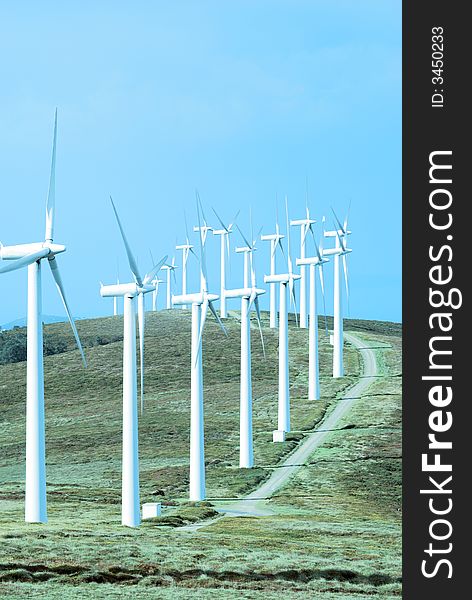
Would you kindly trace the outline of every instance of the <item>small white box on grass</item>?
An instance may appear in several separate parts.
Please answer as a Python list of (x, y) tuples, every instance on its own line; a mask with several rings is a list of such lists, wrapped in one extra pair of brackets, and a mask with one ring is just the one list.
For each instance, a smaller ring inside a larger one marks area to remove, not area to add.
[(333, 346), (334, 346), (334, 335), (332, 334), (330, 334), (330, 345)]
[(151, 503), (144, 503), (142, 506), (142, 516), (143, 520), (152, 518), (157, 517), (161, 515), (161, 503), (159, 502)]
[(286, 432), (282, 430), (274, 430), (273, 433), (273, 442), (285, 442), (286, 436)]

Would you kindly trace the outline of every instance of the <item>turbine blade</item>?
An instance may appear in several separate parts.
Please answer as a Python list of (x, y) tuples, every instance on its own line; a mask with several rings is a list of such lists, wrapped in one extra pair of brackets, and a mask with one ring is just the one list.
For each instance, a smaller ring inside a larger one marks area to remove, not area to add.
[(348, 228), (348, 221), (350, 213), (351, 205), (351, 200), (349, 200), (348, 209), (345, 217), (344, 224), (344, 230), (347, 234)]
[[(339, 220), (333, 208), (331, 207), (336, 223), (338, 227), (337, 229), (341, 230), (344, 235), (346, 234), (346, 232)], [(336, 227), (335, 228), (336, 230)]]
[(315, 249), (316, 254), (320, 262), (322, 261), (322, 257), (319, 246), (318, 246), (314, 233), (313, 229), (310, 226), (310, 230), (312, 237)]
[(257, 297), (257, 294), (254, 289), (253, 289), (250, 294), (249, 299), (247, 310), (248, 315), (251, 311), (252, 306), (254, 302)]
[(157, 273), (162, 267), (166, 261), (169, 255), (165, 255), (152, 269), (149, 273), (146, 274), (143, 280), (143, 284), (146, 284), (152, 281)]
[(248, 248), (251, 248), (251, 245), (243, 233), (239, 226), (239, 225), (236, 224), (236, 226), (244, 242)]
[(54, 279), (60, 296), (62, 301), (69, 321), (75, 338), (76, 343), (81, 354), (83, 363), (86, 368), (87, 364), (85, 356), (80, 340), (75, 323), (71, 314), (65, 294), (65, 292), (55, 256), (54, 257), (47, 259)]
[(200, 196), (199, 198), (198, 190), (196, 190), (197, 208), (197, 215), (199, 231), (200, 256), (201, 273), (203, 278), (204, 288), (205, 292), (207, 288), (207, 274), (204, 247), (202, 236), (201, 223), (201, 219), (200, 215), (201, 205)]
[(202, 350), (202, 341), (203, 331), (206, 319), (208, 308), (209, 302), (206, 297), (201, 307), (201, 318), (199, 334), (198, 339), (198, 344), (196, 356), (195, 361), (195, 365), (198, 361), (199, 357)]
[(49, 185), (46, 207), (45, 236), (45, 240), (51, 242), (53, 241), (54, 229), (55, 207), (55, 180), (56, 158), (57, 127), (57, 109), (56, 107), (54, 124), (53, 145), (51, 165)]
[(344, 252), (346, 249), (343, 239), (339, 234), (339, 231), (338, 231), (335, 226), (336, 234), (336, 236), (338, 240), (342, 251)]
[(343, 261), (343, 265), (344, 277), (345, 281), (346, 295), (348, 307), (348, 314), (350, 314), (349, 297), (349, 291), (348, 274), (347, 259), (346, 254), (342, 256)]
[(4, 264), (4, 266), (0, 266), (0, 273), (3, 273), (13, 271), (19, 269), (24, 266), (27, 266), (43, 258), (49, 254), (49, 249), (45, 248), (39, 251), (29, 254), (19, 259), (10, 261), (4, 260), (0, 260), (0, 265)]
[(256, 295), (254, 302), (255, 307), (256, 311), (256, 317), (257, 319), (260, 336), (262, 347), (264, 359), (266, 358), (265, 346), (263, 336), (260, 311), (259, 302), (258, 296)]
[(187, 221), (186, 212), (184, 208), (184, 219), (186, 234), (186, 244), (189, 245), (189, 238), (188, 225)]
[(251, 284), (252, 288), (255, 288), (256, 286), (256, 277), (254, 265), (253, 254), (251, 251), (250, 255), (250, 259), (251, 279)]
[(253, 241), (252, 249), (256, 249), (256, 245), (257, 241), (260, 237), (261, 234), (263, 230), (263, 226), (261, 226), (256, 236)]
[(290, 302), (292, 306), (293, 306), (294, 310), (296, 325), (298, 328), (298, 311), (297, 307), (295, 294), (294, 289), (294, 281), (291, 277), (289, 280), (290, 301)]
[(225, 230), (228, 234), (229, 232), (229, 230), (223, 222), (222, 220), (214, 208), (212, 206), (212, 209), (217, 219), (221, 225), (224, 231)]
[(321, 265), (320, 264), (319, 269), (320, 285), (321, 287), (323, 303), (324, 318), (325, 326), (325, 333), (327, 337), (328, 335), (328, 329), (327, 322), (326, 309), (325, 292), (324, 279), (323, 270), (323, 266)]
[[(226, 250), (228, 261), (229, 263), (230, 257), (230, 245), (229, 234), (226, 235), (226, 241), (225, 239), (226, 245)], [(230, 262), (229, 264), (229, 268), (231, 268), (230, 266)]]
[[(286, 195), (285, 200), (286, 217), (287, 237), (287, 258), (288, 270), (289, 274), (292, 274), (293, 265), (292, 264), (291, 255), (290, 232), (290, 225), (288, 209), (288, 200)], [(292, 285), (293, 287), (293, 283), (292, 281)]]
[(240, 213), (240, 209), (238, 209), (238, 210), (234, 216), (231, 222), (228, 227), (228, 230), (231, 231), (233, 226), (235, 223)]
[(196, 194), (198, 203), (199, 203), (202, 216), (203, 220), (205, 226), (209, 226), (207, 225), (207, 221), (204, 212), (203, 207), (198, 190), (196, 190)]
[(227, 335), (227, 331), (216, 311), (213, 305), (213, 301), (209, 301), (211, 302), (208, 302), (208, 306), (213, 315), (218, 323), (226, 337)]
[(137, 264), (127, 240), (120, 220), (114, 203), (112, 197), (110, 196), (112, 206), (120, 231), (124, 244), (128, 259), (129, 265), (134, 277), (137, 284), (141, 287), (143, 283), (139, 272)]

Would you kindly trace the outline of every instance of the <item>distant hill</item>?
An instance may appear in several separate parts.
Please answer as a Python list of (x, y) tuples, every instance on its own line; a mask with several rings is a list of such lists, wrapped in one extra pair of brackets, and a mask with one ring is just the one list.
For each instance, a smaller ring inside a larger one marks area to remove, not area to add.
[[(5, 324), (0, 325), (0, 330), (10, 330), (16, 327), (26, 327), (27, 321), (26, 317), (23, 317), (12, 321)], [(47, 315), (43, 315), (43, 323), (48, 324), (62, 322), (67, 322), (67, 316)]]

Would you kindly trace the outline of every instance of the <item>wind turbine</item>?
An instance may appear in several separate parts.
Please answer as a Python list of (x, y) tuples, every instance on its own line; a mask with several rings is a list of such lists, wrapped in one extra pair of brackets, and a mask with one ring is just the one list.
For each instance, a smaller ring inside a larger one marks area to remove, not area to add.
[(348, 229), (348, 212), (342, 225), (333, 209), (334, 218), (336, 222), (333, 230), (324, 233), (325, 237), (335, 237), (335, 248), (327, 249), (323, 251), (323, 256), (333, 256), (334, 268), (334, 313), (333, 336), (333, 377), (338, 378), (344, 376), (343, 351), (343, 325), (342, 306), (341, 277), (340, 258), (342, 258), (347, 301), (349, 298), (348, 272), (347, 268), (346, 255), (353, 251), (347, 248), (347, 236), (351, 233)]
[(27, 389), (26, 412), (26, 468), (25, 491), (25, 521), (35, 523), (47, 523), (45, 444), (44, 386), (41, 260), (46, 258), (62, 301), (85, 367), (86, 361), (75, 324), (70, 311), (55, 255), (66, 251), (66, 246), (53, 243), (55, 214), (55, 180), (57, 125), (57, 109), (55, 115), (51, 168), (46, 208), (45, 238), (43, 242), (10, 246), (0, 246), (0, 259), (12, 261), (8, 264), (0, 267), (0, 273), (15, 270), (27, 265), (28, 271), (27, 340)]
[(265, 283), (279, 283), (279, 348), (278, 352), (279, 366), (278, 393), (278, 429), (273, 432), (273, 442), (281, 442), (285, 441), (285, 434), (290, 431), (290, 406), (289, 383), (288, 328), (288, 319), (287, 290), (289, 290), (291, 299), (293, 303), (296, 316), (296, 303), (294, 293), (294, 281), (300, 279), (300, 275), (294, 274), (290, 250), (290, 226), (288, 216), (288, 207), (286, 201), (287, 241), (287, 254), (288, 272), (284, 274), (277, 274), (266, 276), (264, 278)]
[(134, 282), (125, 284), (101, 285), (100, 293), (101, 297), (123, 297), (124, 301), (123, 369), (123, 436), (122, 459), (122, 525), (136, 527), (140, 525), (139, 473), (138, 440), (137, 387), (136, 360), (136, 317), (134, 300), (136, 296), (141, 297), (145, 294), (153, 291), (154, 287), (151, 282), (168, 257), (163, 257), (144, 278), (140, 277), (136, 261), (133, 255), (114, 204), (112, 199), (112, 205), (127, 255), (130, 269), (134, 277)]
[[(278, 219), (277, 216), (276, 222), (275, 233), (260, 236), (260, 239), (264, 241), (270, 241), (270, 275), (273, 276), (276, 274), (276, 255), (277, 247), (282, 248), (281, 240), (286, 236), (280, 234)], [(272, 282), (270, 285), (270, 328), (277, 328), (277, 307), (276, 286), (276, 282)]]
[[(307, 328), (308, 318), (307, 320), (306, 291), (306, 263), (300, 262), (299, 264), (297, 260), (297, 265), (300, 264), (300, 285), (299, 289), (300, 303), (299, 310), (300, 308), (300, 328)], [(312, 226), (316, 221), (310, 218), (308, 205), (306, 207), (306, 215), (305, 219), (293, 220), (290, 223), (291, 226), (300, 226), (300, 258), (304, 259), (306, 255), (305, 251), (306, 237)]]
[(239, 214), (239, 210), (236, 214), (231, 223), (229, 223), (227, 227), (213, 208), (213, 211), (218, 220), (221, 225), (222, 229), (213, 229), (213, 235), (220, 235), (220, 318), (227, 318), (226, 299), (225, 295), (226, 285), (226, 254), (229, 262), (230, 256), (230, 247), (229, 236), (232, 232), (233, 226)]
[(324, 287), (323, 264), (330, 260), (324, 257), (322, 245), (318, 246), (312, 230), (311, 231), (315, 248), (316, 256), (297, 259), (296, 263), (300, 266), (309, 266), (309, 387), (308, 391), (309, 395), (309, 400), (318, 400), (320, 396), (319, 365), (318, 338), (318, 317), (317, 304), (316, 281), (316, 267), (318, 267), (321, 287), (324, 303)]
[(172, 309), (171, 294), (171, 271), (175, 282), (175, 270), (177, 267), (175, 264), (175, 257), (173, 257), (171, 264), (166, 264), (161, 268), (167, 270), (166, 287), (166, 309)]
[(252, 406), (253, 402), (252, 393), (251, 354), (250, 311), (254, 303), (264, 355), (265, 353), (258, 296), (265, 294), (265, 290), (257, 288), (255, 271), (253, 263), (253, 253), (254, 247), (247, 240), (238, 228), (249, 250), (251, 274), (251, 285), (238, 289), (226, 290), (227, 298), (241, 298), (241, 332), (240, 381), (240, 468), (252, 468), (254, 464), (253, 447)]
[(192, 310), (191, 357), (191, 407), (190, 430), (190, 501), (199, 501), (204, 499), (206, 495), (205, 476), (204, 447), (203, 379), (202, 358), (202, 336), (208, 310), (209, 308), (225, 334), (226, 330), (215, 310), (213, 304), (219, 297), (208, 292), (207, 285), (207, 276), (204, 240), (205, 230), (201, 223), (200, 213), (201, 207), (199, 198), (197, 193), (197, 210), (200, 252), (201, 288), (200, 292), (191, 294), (174, 295), (172, 299), (173, 305), (186, 305), (191, 304)]

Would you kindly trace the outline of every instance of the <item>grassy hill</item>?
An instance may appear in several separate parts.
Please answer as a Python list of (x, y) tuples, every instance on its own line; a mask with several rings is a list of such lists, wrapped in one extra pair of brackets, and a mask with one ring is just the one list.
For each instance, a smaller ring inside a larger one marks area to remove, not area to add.
[(264, 330), (267, 357), (264, 361), (258, 335), (252, 335), (253, 366), (255, 469), (238, 469), (239, 401), (239, 325), (237, 312), (228, 320), (229, 340), (209, 317), (204, 339), (205, 429), (208, 503), (193, 505), (187, 503), (190, 389), (190, 312), (177, 310), (146, 314), (146, 368), (145, 411), (140, 420), (141, 502), (161, 500), (165, 507), (162, 517), (135, 530), (121, 527), (121, 415), (122, 317), (78, 321), (79, 334), (85, 343), (89, 369), (83, 369), (65, 323), (45, 326), (46, 335), (63, 340), (58, 353), (45, 357), (46, 433), (49, 524), (24, 525), (23, 512), (26, 362), (0, 365), (0, 596), (7, 598), (36, 597), (59, 598), (127, 598), (139, 592), (141, 598), (270, 598), (287, 597), (358, 598), (365, 595), (400, 596), (401, 523), (400, 518), (401, 329), (397, 324), (349, 320), (346, 326), (374, 347), (384, 376), (354, 406), (344, 424), (271, 501), (275, 516), (259, 518), (223, 518), (193, 532), (179, 526), (213, 516), (212, 499), (239, 497), (255, 488), (317, 423), (361, 372), (359, 352), (346, 345), (346, 378), (331, 379), (331, 350), (323, 334), (321, 345), (322, 400), (314, 404), (306, 399), (308, 366), (307, 346), (308, 332), (290, 324), (290, 369), (293, 431), (285, 444), (272, 444), (272, 430), (276, 428), (277, 394), (277, 332), (269, 329), (266, 314)]

